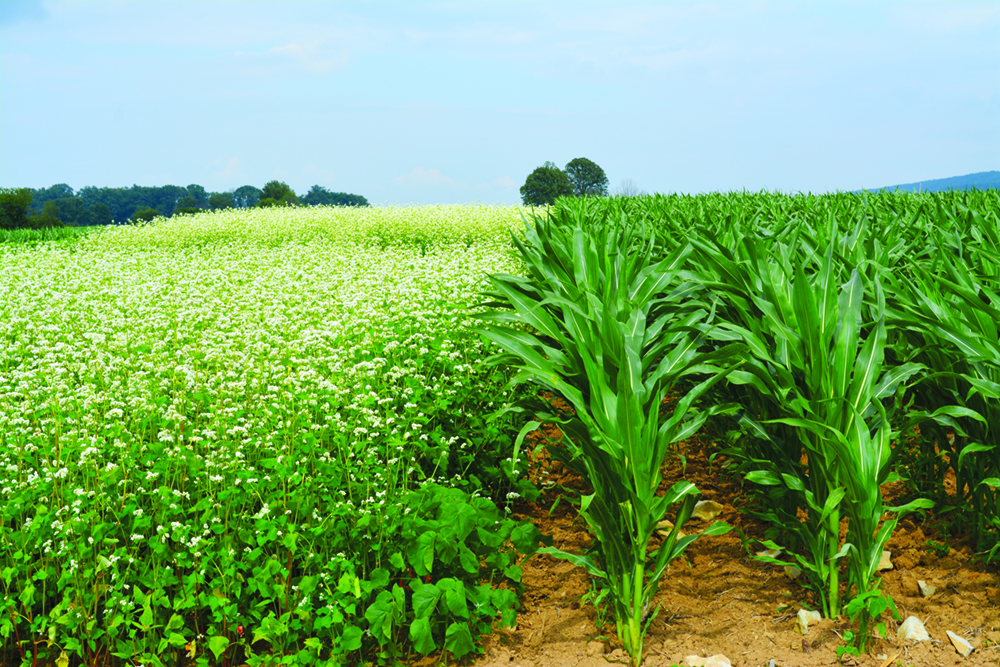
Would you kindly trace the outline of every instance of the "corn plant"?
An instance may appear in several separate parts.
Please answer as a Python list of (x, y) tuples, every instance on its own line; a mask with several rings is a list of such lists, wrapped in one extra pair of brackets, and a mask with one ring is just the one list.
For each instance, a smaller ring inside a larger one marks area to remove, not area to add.
[[(931, 263), (915, 265), (909, 275), (892, 280), (897, 297), (889, 311), (913, 356), (937, 371), (929, 375), (915, 390), (916, 407), (926, 411), (953, 405), (952, 419), (921, 425), (923, 452), (916, 462), (919, 483), (925, 492), (935, 493), (941, 502), (952, 504), (979, 544), (992, 559), (1000, 548), (1000, 492), (1000, 438), (993, 427), (1000, 419), (1000, 346), (997, 322), (1000, 317), (1000, 299), (996, 277), (1000, 264), (996, 229), (980, 218), (972, 229), (982, 232), (975, 245), (963, 250), (962, 234), (947, 222), (955, 220), (939, 209), (943, 219), (937, 228), (933, 244), (948, 249)], [(948, 468), (954, 472), (956, 483), (955, 497), (950, 497), (942, 483)]]
[[(709, 416), (728, 408), (720, 405), (696, 413), (693, 404), (730, 370), (723, 367), (743, 349), (740, 345), (705, 353), (702, 349), (713, 314), (689, 300), (690, 286), (671, 287), (674, 268), (688, 250), (683, 248), (656, 264), (650, 262), (652, 245), (627, 222), (592, 221), (583, 205), (574, 212), (563, 209), (525, 229), (525, 242), (514, 239), (531, 275), (527, 278), (505, 275), (491, 275), (494, 311), (485, 318), (502, 326), (488, 325), (481, 331), (505, 351), (495, 361), (518, 368), (514, 383), (533, 382), (569, 402), (572, 412), (534, 405), (538, 419), (559, 425), (567, 438), (551, 453), (590, 482), (594, 492), (582, 498), (580, 510), (596, 542), (596, 558), (548, 547), (539, 551), (578, 564), (607, 587), (620, 638), (634, 665), (641, 661), (645, 633), (656, 612), (649, 609), (668, 564), (700, 535), (680, 536), (680, 529), (691, 515), (698, 492), (692, 483), (680, 482), (660, 496), (661, 468), (673, 443), (694, 434)], [(660, 406), (681, 377), (702, 378), (680, 400), (669, 417), (661, 423)], [(651, 554), (648, 549), (656, 529), (671, 505), (680, 504), (670, 535)], [(729, 527), (716, 522), (701, 535), (719, 535)]]
[[(745, 366), (729, 376), (730, 383), (752, 387), (766, 405), (765, 420), (743, 413), (741, 420), (757, 439), (770, 443), (770, 451), (780, 456), (748, 475), (750, 480), (767, 485), (783, 485), (809, 514), (806, 522), (791, 521), (785, 527), (796, 534), (808, 553), (796, 556), (828, 617), (841, 613), (840, 559), (847, 557), (850, 585), (856, 588), (859, 597), (869, 593), (883, 547), (902, 513), (931, 504), (920, 499), (901, 507), (885, 508), (879, 489), (890, 473), (892, 429), (883, 402), (894, 396), (898, 386), (921, 370), (920, 364), (908, 363), (882, 370), (886, 336), (883, 296), (878, 283), (867, 286), (857, 270), (852, 271), (849, 280), (838, 289), (833, 243), (828, 246), (808, 275), (795, 246), (749, 238), (742, 246), (742, 260), (717, 245), (696, 239), (706, 282), (721, 298), (720, 313), (736, 316), (719, 326), (721, 343), (742, 339), (750, 353)], [(870, 617), (862, 612), (859, 639), (863, 648), (870, 631)], [(840, 544), (840, 523), (843, 518), (850, 520), (847, 542)], [(771, 435), (777, 429), (784, 437), (779, 445)], [(897, 513), (894, 518), (882, 520), (888, 511)]]

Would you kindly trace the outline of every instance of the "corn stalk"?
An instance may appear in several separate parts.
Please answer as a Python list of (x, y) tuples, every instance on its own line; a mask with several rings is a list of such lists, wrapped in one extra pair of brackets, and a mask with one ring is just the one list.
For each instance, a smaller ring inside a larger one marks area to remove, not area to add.
[[(680, 529), (690, 516), (699, 492), (689, 482), (680, 482), (660, 496), (661, 469), (672, 444), (694, 434), (710, 415), (733, 409), (723, 405), (696, 412), (694, 406), (730, 369), (726, 366), (742, 351), (742, 345), (703, 352), (713, 314), (690, 299), (692, 285), (673, 286), (675, 269), (689, 250), (682, 246), (662, 261), (652, 263), (652, 244), (625, 221), (592, 220), (583, 205), (574, 212), (559, 208), (525, 228), (525, 241), (514, 240), (531, 276), (490, 276), (494, 311), (484, 318), (495, 323), (482, 328), (483, 335), (505, 351), (493, 360), (519, 369), (512, 383), (533, 382), (569, 402), (573, 414), (534, 408), (539, 419), (560, 425), (565, 437), (562, 446), (550, 448), (552, 454), (590, 482), (594, 492), (582, 498), (580, 510), (596, 542), (596, 558), (548, 547), (539, 551), (578, 564), (607, 586), (620, 638), (634, 665), (641, 661), (644, 635), (656, 612), (649, 607), (667, 568), (699, 535), (680, 536)], [(661, 423), (660, 408), (670, 391), (682, 377), (699, 379)], [(676, 503), (680, 503), (671, 534), (652, 552), (648, 550), (659, 522)], [(717, 522), (700, 535), (719, 535), (730, 528)], [(538, 424), (529, 422), (523, 433)]]

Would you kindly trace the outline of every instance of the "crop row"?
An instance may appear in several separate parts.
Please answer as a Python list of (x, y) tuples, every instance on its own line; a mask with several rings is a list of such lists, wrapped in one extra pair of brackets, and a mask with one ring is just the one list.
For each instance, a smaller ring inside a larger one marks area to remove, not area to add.
[[(492, 277), (495, 312), (484, 334), (506, 351), (494, 361), (520, 369), (514, 383), (538, 384), (573, 405), (571, 417), (546, 409), (530, 392), (521, 398), (524, 408), (561, 427), (569, 439), (549, 452), (588, 478), (594, 487), (580, 507), (597, 544), (595, 556), (542, 550), (581, 565), (609, 591), (620, 638), (636, 665), (641, 661), (643, 634), (657, 611), (651, 605), (664, 567), (686, 544), (674, 541), (697, 491), (679, 486), (661, 496), (659, 471), (670, 447), (710, 417), (730, 429), (732, 442), (725, 453), (758, 491), (761, 516), (771, 522), (780, 542), (764, 541), (795, 559), (825, 616), (858, 619), (861, 650), (884, 612), (896, 609), (875, 575), (885, 545), (902, 515), (943, 504), (971, 532), (987, 561), (998, 554), (1000, 465), (996, 399), (1000, 398), (1000, 200), (996, 191), (935, 195), (834, 195), (821, 197), (744, 194), (604, 200), (565, 200), (525, 229), (526, 241), (517, 242), (530, 275)], [(685, 497), (670, 537), (650, 551), (650, 539), (667, 506)], [(884, 506), (881, 486), (897, 480), (909, 481), (912, 494), (901, 506)], [(657, 413), (666, 396), (680, 387), (688, 392), (664, 422)], [(948, 494), (945, 475), (955, 476), (957, 492)]]

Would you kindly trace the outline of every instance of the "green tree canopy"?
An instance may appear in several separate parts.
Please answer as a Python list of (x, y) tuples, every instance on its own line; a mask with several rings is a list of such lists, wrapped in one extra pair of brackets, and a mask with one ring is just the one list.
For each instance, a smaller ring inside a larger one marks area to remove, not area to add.
[(213, 193), (208, 200), (208, 205), (211, 210), (217, 210), (231, 208), (234, 206), (234, 196), (229, 193)]
[(266, 199), (273, 200), (274, 203), (270, 205), (299, 203), (297, 197), (292, 189), (286, 183), (275, 180), (272, 180), (265, 185), (261, 192), (260, 197), (261, 202)]
[(308, 205), (349, 206), (367, 206), (370, 204), (365, 197), (353, 194), (338, 192), (332, 192), (322, 186), (314, 185), (306, 195), (301, 199), (301, 203)]
[(0, 188), (0, 229), (16, 229), (28, 226), (29, 210), (32, 200), (32, 190), (28, 188)]
[(109, 206), (102, 202), (97, 202), (89, 209), (89, 224), (94, 225), (107, 225), (112, 224), (113, 220), (111, 210)]
[(551, 204), (560, 196), (568, 196), (573, 194), (573, 187), (567, 174), (549, 161), (535, 169), (527, 178), (525, 183), (520, 189), (522, 200), (525, 205), (541, 206)]
[(203, 186), (196, 184), (187, 185), (186, 191), (188, 196), (192, 197), (195, 201), (195, 207), (200, 208), (204, 208), (208, 206), (209, 195)]
[(132, 215), (130, 219), (134, 222), (148, 222), (157, 217), (162, 215), (158, 210), (147, 207), (139, 207)]
[(245, 185), (234, 190), (233, 195), (234, 202), (237, 207), (253, 207), (259, 202), (262, 193), (260, 189), (251, 185)]
[(591, 160), (582, 157), (571, 160), (565, 167), (565, 171), (573, 188), (573, 194), (578, 197), (593, 196), (608, 196), (608, 179), (603, 169)]
[(198, 213), (201, 209), (196, 198), (190, 195), (186, 195), (178, 199), (171, 215), (186, 214)]

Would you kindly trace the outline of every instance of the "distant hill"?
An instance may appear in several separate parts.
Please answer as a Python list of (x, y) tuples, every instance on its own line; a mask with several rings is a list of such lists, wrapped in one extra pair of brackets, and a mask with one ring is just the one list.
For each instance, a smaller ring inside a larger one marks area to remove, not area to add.
[(876, 191), (880, 190), (912, 192), (935, 192), (949, 190), (959, 190), (1000, 188), (1000, 171), (989, 171), (965, 175), (906, 184), (896, 185), (879, 188), (865, 188), (869, 191)]

